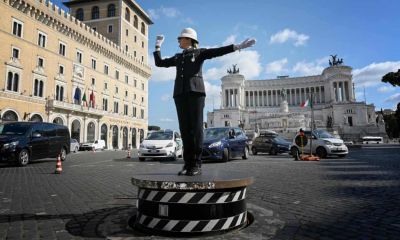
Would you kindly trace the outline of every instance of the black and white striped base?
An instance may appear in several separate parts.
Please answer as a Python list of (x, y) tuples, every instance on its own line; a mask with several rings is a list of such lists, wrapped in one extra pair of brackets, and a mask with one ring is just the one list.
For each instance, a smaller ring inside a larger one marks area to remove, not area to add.
[(157, 174), (141, 175), (132, 179), (132, 183), (138, 187), (137, 213), (134, 227), (154, 234), (173, 236), (178, 235), (191, 235), (218, 234), (240, 228), (247, 225), (246, 191), (246, 187), (252, 183), (252, 178), (229, 174), (225, 175), (218, 173), (218, 174), (202, 176), (195, 178), (178, 177), (174, 175), (169, 175), (161, 176)]
[(247, 214), (246, 206), (245, 202), (246, 188), (230, 189), (230, 191), (213, 190), (195, 192), (193, 191), (172, 191), (144, 189), (140, 188), (138, 196), (138, 214), (136, 220), (136, 225), (143, 229), (154, 230), (158, 232), (173, 233), (208, 233), (226, 231), (238, 228), (246, 224)]

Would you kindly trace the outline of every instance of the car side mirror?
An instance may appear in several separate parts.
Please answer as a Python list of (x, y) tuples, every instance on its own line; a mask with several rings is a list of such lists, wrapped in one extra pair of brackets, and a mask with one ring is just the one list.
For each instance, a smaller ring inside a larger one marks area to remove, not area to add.
[(32, 138), (38, 138), (42, 137), (41, 133), (37, 132), (35, 132), (32, 134)]

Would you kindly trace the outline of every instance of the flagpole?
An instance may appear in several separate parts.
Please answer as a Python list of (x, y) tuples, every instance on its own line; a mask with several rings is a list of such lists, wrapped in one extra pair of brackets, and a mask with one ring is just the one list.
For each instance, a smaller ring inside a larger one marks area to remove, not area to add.
[(310, 155), (314, 155), (312, 153), (312, 146), (313, 132), (315, 127), (314, 124), (314, 119), (313, 102), (313, 92), (311, 92), (310, 95), (310, 100), (311, 116), (311, 130), (310, 147)]

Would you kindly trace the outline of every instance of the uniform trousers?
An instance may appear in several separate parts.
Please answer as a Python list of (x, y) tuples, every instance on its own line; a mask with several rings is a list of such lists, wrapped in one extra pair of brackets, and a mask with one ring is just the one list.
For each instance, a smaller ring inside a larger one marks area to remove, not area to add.
[(201, 162), (203, 139), (203, 111), (205, 103), (205, 98), (204, 94), (200, 93), (193, 92), (189, 92), (174, 97), (178, 118), (181, 135), (183, 143), (183, 157), (185, 164), (184, 168), (186, 169), (191, 168), (196, 166), (201, 168)]

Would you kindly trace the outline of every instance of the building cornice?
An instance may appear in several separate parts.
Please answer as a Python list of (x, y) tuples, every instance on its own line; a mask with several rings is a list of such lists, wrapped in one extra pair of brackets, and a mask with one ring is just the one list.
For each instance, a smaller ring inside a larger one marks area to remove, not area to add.
[(52, 29), (97, 52), (119, 64), (125, 67), (147, 79), (149, 79), (151, 75), (151, 70), (150, 66), (141, 62), (112, 41), (104, 36), (95, 31), (89, 26), (80, 21), (62, 9), (50, 2), (43, 0), (32, 1), (27, 2), (20, 0), (3, 0), (2, 2), (19, 11)]

